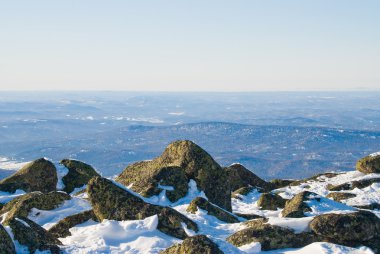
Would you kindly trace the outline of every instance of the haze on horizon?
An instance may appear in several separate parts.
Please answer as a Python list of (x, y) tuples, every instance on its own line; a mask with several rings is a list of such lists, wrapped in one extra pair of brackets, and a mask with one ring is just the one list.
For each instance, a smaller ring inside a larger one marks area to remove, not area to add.
[(261, 1), (200, 1), (123, 1), (119, 0), (109, 1), (87, 0), (79, 1), (16, 0), (0, 2), (0, 90), (115, 90), (156, 91), (245, 91), (380, 90), (380, 2), (376, 0), (356, 1), (350, 0), (322, 1), (281, 0)]

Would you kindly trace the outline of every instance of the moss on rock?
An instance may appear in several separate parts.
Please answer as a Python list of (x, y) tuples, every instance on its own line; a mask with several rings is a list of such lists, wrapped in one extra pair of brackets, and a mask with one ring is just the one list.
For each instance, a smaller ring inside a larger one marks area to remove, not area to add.
[(316, 194), (311, 192), (305, 191), (300, 193), (296, 195), (291, 199), (287, 201), (283, 210), (281, 213), (283, 217), (297, 218), (304, 217), (305, 217), (304, 213), (307, 212), (311, 212), (311, 208), (304, 202), (310, 199), (310, 197), (315, 196), (319, 196)]
[(69, 171), (62, 179), (63, 182), (65, 186), (63, 190), (67, 192), (67, 193), (71, 193), (75, 188), (79, 188), (87, 184), (88, 182), (92, 177), (99, 176), (99, 175), (93, 167), (87, 164), (80, 161), (68, 159), (64, 159), (60, 161), (60, 164), (64, 165)]
[[(151, 161), (134, 164), (126, 168), (122, 174), (116, 180), (124, 185), (128, 185), (132, 183), (139, 186), (135, 188), (141, 188), (149, 190), (152, 186), (154, 191), (155, 184), (152, 185), (153, 180), (148, 180), (137, 177), (141, 172), (148, 171), (148, 174), (153, 176), (157, 170), (167, 167), (178, 167), (184, 172), (187, 179), (194, 179), (201, 190), (203, 190), (211, 202), (231, 212), (231, 192), (227, 174), (221, 167), (207, 152), (193, 142), (186, 140), (179, 141), (176, 141), (168, 145), (160, 157), (158, 157)], [(184, 177), (183, 177), (179, 172), (178, 177), (180, 183)], [(133, 182), (127, 178), (137, 176)], [(181, 197), (186, 195), (181, 193), (177, 195)], [(127, 171), (137, 171), (131, 173)]]
[(193, 199), (186, 210), (191, 213), (195, 213), (198, 211), (198, 207), (199, 208), (208, 212), (206, 213), (215, 217), (222, 221), (230, 223), (236, 223), (240, 221), (233, 215), (214, 205), (205, 199), (201, 197), (196, 197), (198, 198)]
[(330, 198), (334, 200), (334, 201), (338, 201), (339, 203), (339, 201), (351, 198), (356, 197), (356, 194), (344, 192), (333, 192), (329, 193), (326, 197), (326, 198)]
[(380, 155), (372, 156), (371, 155), (360, 159), (360, 160), (357, 161), (356, 166), (356, 170), (366, 174), (373, 173), (380, 173)]
[(279, 208), (284, 208), (286, 201), (286, 199), (284, 199), (280, 196), (274, 193), (263, 193), (257, 202), (257, 206), (259, 206), (261, 210), (276, 210)]
[(70, 231), (69, 229), (75, 226), (83, 223), (90, 220), (98, 221), (98, 220), (93, 211), (94, 210), (89, 210), (81, 213), (75, 214), (67, 217), (61, 220), (51, 228), (47, 231), (50, 233), (55, 237), (57, 238), (61, 238), (66, 237), (71, 235)]
[(8, 234), (7, 232), (1, 224), (0, 225), (0, 254), (16, 254), (16, 252), (14, 244), (11, 238)]
[(223, 254), (223, 253), (214, 242), (204, 235), (198, 235), (190, 237), (189, 237), (184, 240), (181, 244), (176, 244), (163, 251), (160, 252), (160, 254)]
[(50, 192), (56, 190), (57, 180), (58, 182), (56, 169), (53, 163), (43, 158), (34, 161), (27, 164), (14, 174), (0, 181), (0, 191), (3, 191), (13, 193), (19, 189), (23, 190), (26, 192), (38, 191), (45, 192)]
[(186, 238), (187, 235), (182, 225), (183, 223), (190, 229), (197, 232), (198, 228), (196, 224), (185, 216), (173, 209), (168, 207), (164, 207), (147, 203), (140, 198), (116, 185), (109, 180), (99, 177), (95, 177), (89, 181), (87, 188), (87, 192), (95, 214), (97, 218), (101, 221), (104, 219), (121, 220), (132, 220), (143, 219), (154, 215), (158, 215), (158, 229), (163, 232), (169, 235), (182, 239)]

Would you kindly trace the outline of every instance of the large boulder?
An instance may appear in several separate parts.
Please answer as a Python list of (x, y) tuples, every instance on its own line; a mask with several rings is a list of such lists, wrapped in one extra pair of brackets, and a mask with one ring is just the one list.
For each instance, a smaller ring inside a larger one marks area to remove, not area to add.
[(234, 191), (240, 188), (250, 186), (262, 191), (268, 191), (272, 189), (272, 185), (268, 182), (265, 181), (243, 166), (244, 165), (238, 164), (232, 164), (231, 166), (224, 168), (227, 173), (231, 188), (231, 191)]
[(57, 180), (58, 182), (56, 169), (53, 163), (43, 158), (34, 161), (27, 164), (14, 174), (0, 181), (0, 191), (3, 191), (13, 193), (19, 189), (23, 190), (26, 192), (38, 191), (45, 192), (50, 192), (56, 190)]
[(57, 238), (63, 238), (71, 235), (70, 230), (70, 228), (83, 223), (89, 221), (89, 220), (98, 221), (98, 220), (93, 211), (94, 210), (90, 210), (69, 216), (61, 220), (47, 231)]
[(18, 241), (21, 245), (27, 246), (30, 253), (33, 253), (38, 250), (43, 251), (49, 251), (53, 254), (59, 254), (61, 249), (57, 246), (62, 244), (61, 242), (40, 226), (32, 221), (26, 218), (15, 218), (8, 223), (11, 228), (14, 236), (14, 239)]
[(359, 212), (344, 214), (325, 214), (317, 216), (312, 220), (309, 226), (313, 232), (327, 241), (334, 243), (350, 246), (368, 245), (366, 242), (379, 237), (380, 233), (380, 220), (377, 216), (370, 212), (364, 211), (359, 211)]
[(220, 220), (229, 223), (236, 223), (240, 221), (235, 217), (235, 216), (224, 210), (212, 204), (208, 201), (205, 199), (201, 197), (196, 197), (198, 198), (193, 199), (189, 205), (187, 209), (187, 211), (194, 214), (195, 213), (200, 209), (207, 211), (208, 216), (209, 215), (214, 216)]
[(356, 194), (344, 192), (332, 192), (330, 193), (325, 197), (328, 198), (335, 200), (333, 201), (338, 201), (338, 202), (342, 200), (345, 200), (351, 198), (356, 197)]
[(101, 221), (104, 219), (117, 220), (138, 220), (158, 214), (158, 225), (157, 229), (169, 235), (182, 239), (186, 238), (187, 235), (183, 227), (183, 223), (187, 228), (194, 231), (198, 231), (198, 228), (196, 224), (185, 216), (170, 207), (164, 207), (147, 203), (127, 190), (117, 186), (109, 180), (101, 177), (95, 177), (89, 181), (87, 188), (88, 196), (93, 208), (93, 210), (97, 218)]
[(176, 244), (163, 251), (160, 252), (160, 254), (215, 254), (223, 254), (223, 253), (214, 242), (204, 235), (197, 235), (195, 236), (189, 237), (184, 240), (181, 244)]
[[(183, 170), (187, 179), (193, 179), (196, 181), (198, 188), (204, 191), (209, 200), (213, 203), (229, 211), (231, 211), (230, 185), (229, 184), (227, 172), (221, 168), (207, 152), (193, 142), (186, 140), (182, 141), (176, 141), (168, 145), (162, 155), (151, 161), (141, 162), (127, 167), (121, 175), (117, 179), (117, 181), (127, 186), (136, 184), (140, 186), (145, 185), (147, 189), (156, 180), (147, 180), (144, 178), (138, 176), (141, 172), (146, 171), (152, 172), (152, 175), (161, 168), (168, 167), (178, 167)], [(132, 181), (128, 178), (132, 176), (136, 176), (134, 181)], [(136, 171), (133, 173), (127, 171), (129, 171)], [(178, 195), (183, 196), (186, 194)]]
[(357, 161), (356, 166), (356, 170), (366, 174), (373, 173), (380, 173), (380, 154), (376, 155), (370, 155), (360, 159), (360, 160)]
[(12, 220), (17, 217), (27, 217), (29, 213), (32, 208), (36, 208), (40, 210), (51, 210), (56, 208), (66, 200), (69, 200), (71, 197), (67, 194), (63, 192), (53, 192), (47, 193), (35, 192), (31, 192), (18, 197), (7, 203), (0, 211), (1, 217), (6, 217), (2, 219), (4, 224), (8, 224)]
[(0, 254), (16, 254), (16, 252), (14, 244), (11, 238), (8, 234), (7, 232), (1, 224), (0, 225)]
[(305, 212), (310, 212), (312, 211), (305, 201), (307, 201), (312, 197), (319, 196), (316, 194), (311, 192), (305, 191), (300, 193), (296, 195), (291, 199), (287, 201), (283, 210), (281, 213), (283, 217), (297, 218), (304, 217), (305, 217)]
[(286, 201), (286, 199), (284, 199), (280, 196), (278, 194), (272, 193), (263, 193), (257, 202), (257, 206), (259, 206), (261, 210), (276, 210), (279, 208), (284, 208)]
[(294, 231), (290, 229), (274, 225), (267, 224), (265, 219), (259, 219), (245, 223), (245, 225), (249, 227), (239, 231), (228, 237), (226, 240), (232, 244), (238, 247), (255, 242), (259, 242), (261, 245), (261, 250), (265, 251), (269, 250), (287, 248), (299, 248), (307, 245), (317, 240), (316, 236), (311, 233), (305, 232), (298, 234), (294, 233)]
[(87, 164), (80, 161), (68, 159), (64, 159), (59, 162), (63, 165), (69, 170), (67, 174), (62, 178), (62, 182), (63, 182), (65, 186), (63, 190), (64, 191), (68, 193), (71, 193), (75, 188), (79, 188), (87, 184), (90, 179), (94, 177), (99, 175), (93, 167)]

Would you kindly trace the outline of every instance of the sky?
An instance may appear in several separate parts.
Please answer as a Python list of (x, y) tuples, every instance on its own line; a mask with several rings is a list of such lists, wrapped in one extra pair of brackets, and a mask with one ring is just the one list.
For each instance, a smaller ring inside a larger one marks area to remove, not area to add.
[(120, 0), (99, 1), (95, 0), (32, 0), (0, 0), (0, 90), (116, 90), (149, 91), (251, 91), (380, 90), (380, 0), (319, 0), (315, 1), (297, 0), (232, 0), (186, 0), (140, 0), (136, 1)]

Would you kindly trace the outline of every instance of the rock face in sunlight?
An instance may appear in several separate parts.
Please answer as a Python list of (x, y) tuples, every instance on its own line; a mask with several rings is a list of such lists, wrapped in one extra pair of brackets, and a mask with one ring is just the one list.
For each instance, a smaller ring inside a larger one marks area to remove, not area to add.
[[(196, 181), (198, 187), (203, 190), (211, 202), (231, 212), (231, 201), (230, 197), (231, 191), (227, 173), (222, 168), (207, 152), (193, 142), (185, 140), (186, 141), (177, 141), (168, 145), (162, 155), (151, 161), (141, 162), (126, 168), (123, 172), (117, 179), (117, 181), (127, 186), (131, 184), (137, 184), (136, 192), (141, 189), (148, 190), (158, 188), (153, 184), (159, 182), (175, 184), (176, 179), (170, 179), (165, 173), (166, 177), (157, 177), (157, 172), (161, 172), (163, 167), (175, 166), (174, 170), (182, 170), (185, 175), (181, 173), (177, 173), (177, 178), (179, 183), (184, 183), (185, 179), (192, 179)], [(173, 194), (173, 199), (184, 196), (187, 193), (183, 191), (185, 187), (181, 184), (178, 189), (179, 194)], [(151, 172), (155, 179), (147, 180), (143, 172), (141, 178), (137, 175), (144, 171)], [(158, 192), (153, 190), (153, 193)]]
[(162, 254), (180, 254), (184, 253), (189, 254), (223, 254), (223, 252), (219, 249), (217, 245), (204, 235), (199, 235), (187, 238), (180, 244), (175, 245), (159, 253)]
[(56, 169), (53, 163), (43, 158), (41, 158), (30, 163), (26, 165), (14, 174), (9, 177), (4, 179), (0, 181), (0, 191), (2, 191), (14, 193), (18, 189), (24, 190), (25, 192), (38, 191), (44, 192), (48, 192), (56, 190), (57, 180), (57, 176)]
[(282, 216), (284, 217), (288, 217), (295, 218), (305, 217), (305, 212), (309, 212), (313, 210), (307, 205), (305, 201), (309, 200), (309, 196), (313, 196), (317, 194), (306, 191), (298, 194), (290, 200), (287, 201), (284, 208), (282, 212)]
[(359, 160), (358, 161), (356, 164), (356, 169), (361, 172), (368, 174), (371, 173), (380, 173), (380, 154), (376, 155), (370, 155), (363, 158)]

